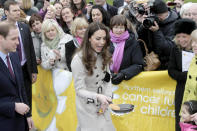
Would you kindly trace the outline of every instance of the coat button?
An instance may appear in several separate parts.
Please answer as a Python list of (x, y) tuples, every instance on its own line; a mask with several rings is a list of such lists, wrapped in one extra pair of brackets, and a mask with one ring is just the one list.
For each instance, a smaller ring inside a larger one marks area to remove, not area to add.
[(99, 77), (98, 73), (96, 76), (97, 77)]
[(96, 86), (98, 83), (99, 82), (96, 82)]
[(190, 74), (189, 77), (190, 80), (192, 78)]

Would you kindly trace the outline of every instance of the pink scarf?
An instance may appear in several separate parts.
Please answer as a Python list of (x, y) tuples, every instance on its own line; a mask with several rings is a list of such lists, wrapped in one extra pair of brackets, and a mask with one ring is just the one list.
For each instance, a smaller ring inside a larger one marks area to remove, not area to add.
[(77, 36), (76, 38), (78, 43), (79, 43), (79, 46), (81, 46), (82, 40), (83, 39)]
[(110, 65), (110, 69), (115, 73), (118, 73), (120, 66), (122, 62), (123, 54), (125, 45), (125, 41), (129, 38), (129, 34), (128, 31), (126, 31), (122, 34), (119, 36), (117, 36), (110, 31), (110, 35), (111, 39), (110, 40), (116, 45), (115, 48), (112, 59), (113, 59), (113, 63)]

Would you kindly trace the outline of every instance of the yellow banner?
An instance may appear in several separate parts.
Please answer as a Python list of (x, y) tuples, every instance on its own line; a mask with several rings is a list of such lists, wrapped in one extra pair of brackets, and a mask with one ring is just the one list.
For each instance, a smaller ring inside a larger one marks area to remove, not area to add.
[[(113, 86), (114, 96), (113, 102), (117, 104), (127, 103), (135, 105), (134, 111), (126, 114), (116, 113), (112, 112), (112, 119), (117, 131), (174, 131), (175, 123), (174, 114), (175, 116), (174, 107), (174, 93), (176, 82), (174, 81), (168, 76), (167, 71), (156, 71), (152, 72), (143, 72), (138, 75), (131, 80), (122, 82), (119, 86)], [(33, 118), (35, 125), (38, 130), (45, 131), (75, 131), (77, 126), (77, 119), (75, 105), (75, 92), (72, 79), (72, 74), (66, 71), (57, 69), (58, 70), (48, 71), (44, 70), (40, 67), (38, 67), (39, 71), (38, 80), (33, 86), (32, 90), (33, 98)]]
[(127, 114), (116, 114), (112, 113), (112, 119), (117, 131), (175, 131), (175, 121), (174, 98), (174, 93), (176, 85), (176, 82), (169, 77), (167, 71), (154, 71), (152, 72), (143, 72), (138, 75), (131, 80), (122, 82), (120, 85), (113, 87), (114, 91), (114, 103), (120, 104), (121, 103), (126, 103), (135, 105), (134, 112)]

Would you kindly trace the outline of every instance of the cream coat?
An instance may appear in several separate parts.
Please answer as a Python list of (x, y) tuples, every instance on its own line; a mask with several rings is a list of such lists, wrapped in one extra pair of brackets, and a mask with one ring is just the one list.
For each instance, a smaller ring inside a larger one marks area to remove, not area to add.
[(61, 38), (59, 43), (57, 47), (57, 50), (59, 50), (61, 57), (61, 59), (60, 60), (56, 60), (54, 65), (51, 65), (49, 62), (49, 60), (53, 58), (54, 59), (56, 55), (55, 54), (52, 49), (51, 49), (48, 47), (43, 43), (42, 42), (41, 49), (41, 57), (42, 61), (41, 66), (45, 69), (47, 70), (57, 68), (68, 70), (68, 68), (66, 64), (65, 51), (65, 43), (67, 43), (67, 42), (72, 40), (73, 38), (72, 36), (68, 34), (63, 34), (65, 35)]
[[(84, 66), (82, 62), (81, 55), (82, 57), (81, 52), (78, 52), (74, 57), (71, 63), (72, 72), (73, 72), (74, 83), (76, 94), (76, 106), (78, 121), (78, 126), (77, 131), (115, 131), (115, 129), (112, 123), (112, 122), (109, 109), (102, 115), (98, 115), (97, 111), (98, 112), (100, 108), (100, 105), (96, 97), (98, 89), (101, 85), (102, 89), (102, 94), (106, 95), (112, 97), (111, 82), (104, 82), (102, 79), (105, 77), (106, 71), (109, 72), (109, 68), (104, 70), (102, 70), (102, 57), (98, 54), (97, 59), (95, 67), (93, 71), (94, 72), (92, 76), (87, 76), (87, 71)], [(94, 103), (91, 103), (91, 99), (92, 100), (94, 100)], [(89, 99), (90, 101), (88, 104)]]

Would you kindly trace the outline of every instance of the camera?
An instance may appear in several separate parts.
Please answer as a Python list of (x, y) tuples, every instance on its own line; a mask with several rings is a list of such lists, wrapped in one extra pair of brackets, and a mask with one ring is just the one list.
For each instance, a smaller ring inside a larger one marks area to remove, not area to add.
[(144, 28), (149, 29), (150, 27), (155, 25), (154, 22), (155, 21), (158, 23), (159, 20), (158, 19), (155, 15), (150, 16), (146, 17), (146, 18), (143, 22), (143, 24)]
[(143, 5), (141, 4), (140, 3), (137, 7), (137, 10), (139, 14), (143, 15), (147, 13)]

